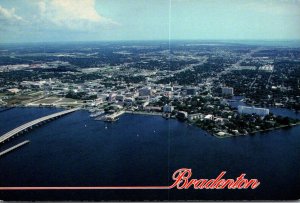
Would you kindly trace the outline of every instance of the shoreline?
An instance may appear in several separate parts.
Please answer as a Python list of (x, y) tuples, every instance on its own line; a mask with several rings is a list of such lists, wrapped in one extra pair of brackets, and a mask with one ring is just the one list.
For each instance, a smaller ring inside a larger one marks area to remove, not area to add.
[(289, 125), (285, 125), (272, 128), (270, 128), (263, 130), (259, 130), (250, 132), (246, 134), (234, 135), (228, 135), (220, 136), (215, 134), (211, 134), (215, 137), (220, 138), (227, 138), (232, 137), (247, 136), (253, 134), (261, 133), (271, 131), (285, 128), (292, 127), (300, 125), (300, 122), (297, 123)]
[(162, 116), (162, 113), (154, 112), (149, 112), (135, 111), (125, 111), (125, 114), (131, 114), (138, 115), (142, 115), (157, 116)]
[[(270, 128), (262, 130), (258, 130), (250, 132), (246, 133), (248, 134), (230, 135), (230, 134), (222, 136), (210, 132), (194, 124), (196, 123), (193, 122), (185, 121), (185, 123), (189, 124), (203, 130), (214, 137), (222, 139), (223, 138), (227, 138), (234, 137), (245, 136), (253, 134), (261, 133), (275, 130), (280, 129), (297, 126), (298, 125), (300, 125), (300, 122), (289, 125), (284, 125), (272, 128)], [(159, 116), (163, 117), (163, 113), (157, 112), (149, 112), (137, 111), (133, 111), (125, 110), (125, 114), (138, 115), (155, 116)], [(65, 107), (49, 106), (4, 106), (0, 108), (9, 108), (6, 110), (9, 110), (15, 108), (46, 108), (65, 109), (69, 109), (69, 107)], [(86, 108), (79, 107), (79, 110), (83, 110), (88, 111)]]

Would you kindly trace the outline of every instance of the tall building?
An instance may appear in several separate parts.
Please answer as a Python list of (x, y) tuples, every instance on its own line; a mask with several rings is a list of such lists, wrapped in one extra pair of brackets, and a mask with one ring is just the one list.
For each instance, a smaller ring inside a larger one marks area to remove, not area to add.
[(234, 89), (231, 87), (222, 87), (222, 94), (225, 95), (234, 95)]
[(263, 108), (250, 107), (246, 106), (240, 106), (242, 105), (238, 106), (238, 112), (241, 114), (256, 114), (260, 116), (264, 116), (269, 115), (269, 109)]

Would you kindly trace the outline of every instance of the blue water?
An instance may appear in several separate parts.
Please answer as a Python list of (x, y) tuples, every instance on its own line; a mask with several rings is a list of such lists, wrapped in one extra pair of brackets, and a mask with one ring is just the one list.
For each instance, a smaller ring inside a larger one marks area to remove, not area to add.
[[(262, 184), (255, 190), (175, 190), (113, 190), (77, 191), (0, 191), (0, 199), (9, 200), (138, 200), (194, 200), (225, 199), (229, 200), (240, 199), (299, 199), (300, 183), (299, 163), (300, 153), (300, 126), (247, 136), (220, 139), (212, 136), (200, 129), (172, 119), (166, 120), (159, 116), (123, 115), (116, 123), (106, 123), (91, 119), (87, 111), (77, 111), (39, 127), (0, 146), (0, 151), (29, 138), (30, 143), (0, 158), (0, 186), (113, 186), (172, 185), (171, 176), (175, 170), (184, 167), (192, 169), (194, 178), (214, 178), (223, 170), (227, 171), (226, 178), (234, 178), (245, 172), (248, 178), (258, 178)], [(1, 134), (27, 121), (59, 111), (58, 109), (46, 108), (16, 108), (0, 113), (0, 130)]]

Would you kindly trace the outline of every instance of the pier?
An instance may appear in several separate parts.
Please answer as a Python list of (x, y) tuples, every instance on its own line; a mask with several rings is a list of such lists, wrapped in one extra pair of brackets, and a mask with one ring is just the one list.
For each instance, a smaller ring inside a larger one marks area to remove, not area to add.
[(72, 109), (71, 109), (63, 111), (46, 116), (39, 118), (24, 124), (8, 132), (1, 136), (0, 137), (0, 143), (2, 143), (19, 134), (27, 131), (35, 126), (41, 125), (43, 123), (57, 118), (62, 116), (73, 112), (78, 110), (80, 108), (74, 108)]
[(127, 112), (123, 111), (118, 111), (120, 112), (116, 112), (112, 114), (102, 116), (95, 119), (95, 120), (99, 120), (108, 122), (112, 122), (118, 120), (119, 116), (123, 115), (123, 114)]
[(110, 115), (106, 115), (105, 117), (105, 121), (114, 121), (118, 119), (118, 117), (125, 113), (125, 111), (120, 111), (115, 113), (114, 113)]
[(31, 141), (27, 140), (25, 141), (24, 141), (16, 145), (5, 150), (1, 152), (0, 153), (0, 157), (18, 148), (24, 145), (29, 143)]

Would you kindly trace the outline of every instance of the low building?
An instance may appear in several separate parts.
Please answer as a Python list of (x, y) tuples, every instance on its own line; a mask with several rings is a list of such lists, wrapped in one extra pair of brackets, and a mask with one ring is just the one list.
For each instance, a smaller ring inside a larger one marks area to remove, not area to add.
[(118, 101), (123, 102), (125, 98), (125, 96), (123, 95), (118, 95), (114, 98)]
[(128, 106), (131, 106), (133, 104), (134, 100), (135, 99), (129, 97), (124, 99), (124, 104)]
[(250, 107), (246, 106), (240, 106), (242, 105), (238, 106), (238, 112), (241, 114), (255, 114), (260, 116), (264, 116), (269, 115), (269, 109), (263, 108)]
[(145, 88), (141, 88), (139, 91), (139, 96), (151, 96), (152, 95), (152, 91), (151, 87), (143, 87)]
[(259, 70), (269, 72), (273, 72), (274, 68), (274, 65), (267, 64), (269, 65), (266, 65), (259, 67)]
[(103, 98), (98, 98), (94, 100), (91, 104), (91, 106), (97, 106), (103, 104)]
[(132, 97), (133, 98), (138, 97), (139, 93), (138, 95), (138, 92), (127, 92), (125, 95), (125, 97)]
[(190, 87), (186, 89), (186, 95), (196, 95), (197, 93), (197, 89), (194, 87)]
[(110, 93), (108, 99), (109, 102), (111, 102), (115, 101), (116, 97), (116, 93)]
[(173, 91), (173, 87), (169, 86), (166, 86), (165, 89), (165, 91), (171, 91), (169, 92)]
[(188, 113), (184, 111), (178, 111), (177, 116), (177, 118), (182, 119), (187, 119), (188, 117)]
[(222, 87), (222, 94), (225, 95), (230, 95), (230, 96), (234, 95), (234, 89), (231, 87)]
[(161, 107), (152, 106), (148, 106), (144, 108), (145, 111), (152, 112), (161, 112)]
[(192, 114), (188, 115), (188, 120), (191, 121), (198, 120), (199, 119), (203, 119), (204, 115), (203, 117), (203, 114), (199, 113), (195, 114)]
[(213, 120), (213, 115), (211, 114), (207, 114), (209, 115), (205, 115), (204, 119), (207, 120)]
[(163, 94), (164, 96), (168, 98), (172, 98), (173, 96), (173, 92), (169, 91), (165, 91)]
[(6, 90), (10, 93), (15, 94), (21, 91), (17, 88), (10, 88), (12, 89), (8, 89)]
[(150, 98), (149, 96), (140, 96), (135, 99), (137, 102), (147, 102), (145, 101), (149, 102)]

